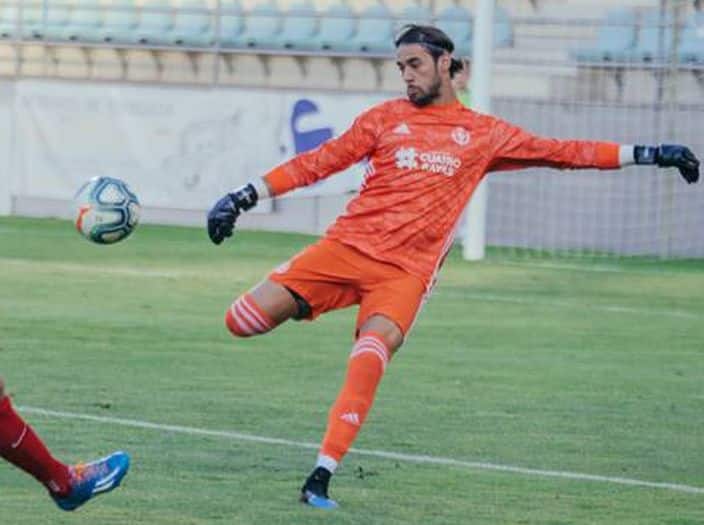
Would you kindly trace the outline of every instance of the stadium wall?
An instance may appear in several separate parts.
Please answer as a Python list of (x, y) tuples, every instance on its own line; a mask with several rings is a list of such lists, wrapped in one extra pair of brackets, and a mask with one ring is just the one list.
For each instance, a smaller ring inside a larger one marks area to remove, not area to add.
[[(74, 192), (86, 180), (95, 175), (115, 176), (128, 181), (143, 202), (145, 222), (195, 225), (203, 224), (204, 212), (216, 198), (296, 154), (307, 150), (344, 131), (361, 111), (384, 98), (378, 95), (350, 94), (340, 97), (325, 92), (309, 93), (280, 90), (225, 88), (198, 88), (112, 84), (72, 83), (54, 80), (19, 80), (3, 95), (2, 106), (15, 109), (14, 118), (7, 119), (16, 130), (16, 146), (10, 154), (16, 185), (11, 198), (11, 211), (20, 215), (69, 217), (72, 212), (70, 204)], [(343, 208), (348, 197), (362, 182), (363, 166), (354, 167), (324, 182), (292, 193), (289, 198), (264, 202), (242, 221), (242, 226), (263, 229), (319, 233)]]

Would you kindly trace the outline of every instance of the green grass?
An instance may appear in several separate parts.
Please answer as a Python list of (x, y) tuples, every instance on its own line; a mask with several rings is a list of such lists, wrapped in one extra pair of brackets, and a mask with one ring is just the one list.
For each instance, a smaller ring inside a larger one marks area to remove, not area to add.
[[(452, 253), (411, 337), (388, 369), (373, 410), (355, 446), (359, 448), (704, 487), (704, 262), (604, 261), (595, 264), (560, 258), (495, 259), (469, 264)], [(83, 241), (66, 221), (0, 219), (0, 370), (17, 405), (318, 443), (328, 410), (341, 382), (352, 341), (354, 309), (328, 314), (315, 323), (287, 323), (271, 335), (247, 340), (233, 340), (223, 326), (223, 313), (232, 300), (312, 240), (306, 236), (245, 232), (219, 248), (211, 245), (202, 229), (142, 226), (130, 240), (108, 248)], [(78, 462), (122, 447), (133, 455), (133, 467), (122, 488), (73, 514), (61, 514), (32, 479), (0, 462), (0, 523), (5, 524), (364, 524), (704, 524), (704, 494), (432, 464), (421, 464), (350, 453), (333, 482), (332, 493), (343, 506), (335, 513), (322, 513), (296, 503), (297, 491), (314, 460), (315, 451), (286, 446), (25, 414), (60, 459)]]

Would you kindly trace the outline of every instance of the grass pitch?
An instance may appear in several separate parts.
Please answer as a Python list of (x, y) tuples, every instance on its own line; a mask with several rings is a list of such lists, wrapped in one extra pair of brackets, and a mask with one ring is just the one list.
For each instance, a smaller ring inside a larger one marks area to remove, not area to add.
[[(314, 462), (315, 452), (300, 445), (320, 441), (328, 410), (341, 383), (352, 340), (354, 309), (328, 314), (315, 323), (287, 323), (272, 334), (248, 340), (233, 340), (224, 328), (223, 315), (230, 302), (313, 239), (303, 236), (239, 231), (225, 246), (214, 247), (200, 229), (141, 226), (131, 239), (111, 247), (92, 245), (79, 237), (68, 222), (5, 218), (0, 219), (0, 371), (17, 405), (94, 416), (290, 440), (288, 444), (238, 439), (236, 435), (187, 433), (171, 427), (137, 428), (111, 422), (23, 413), (62, 461), (88, 460), (120, 448), (132, 453), (133, 466), (122, 487), (73, 514), (61, 513), (32, 479), (0, 461), (0, 523), (9, 525), (50, 524), (412, 524), (703, 524), (704, 512), (704, 262), (603, 261), (596, 264), (571, 259), (489, 260), (469, 265), (453, 253), (409, 340), (388, 368), (372, 412), (355, 445), (359, 449), (431, 456), (435, 462), (426, 463), (351, 453), (330, 487), (342, 508), (329, 514), (297, 504), (298, 489)], [(674, 484), (696, 489), (692, 492), (585, 479), (587, 475)], [(540, 469), (565, 473), (568, 477), (540, 476)], [(528, 472), (500, 471), (499, 466), (524, 467)], [(459, 462), (490, 462), (486, 469)], [(459, 463), (442, 465), (437, 457)]]

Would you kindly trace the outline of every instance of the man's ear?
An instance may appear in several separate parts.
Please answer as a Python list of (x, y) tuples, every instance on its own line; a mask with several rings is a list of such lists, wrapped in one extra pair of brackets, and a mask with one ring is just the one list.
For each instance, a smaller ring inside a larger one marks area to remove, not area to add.
[(439, 70), (444, 73), (449, 72), (451, 65), (451, 58), (449, 54), (445, 53), (439, 57), (438, 62)]

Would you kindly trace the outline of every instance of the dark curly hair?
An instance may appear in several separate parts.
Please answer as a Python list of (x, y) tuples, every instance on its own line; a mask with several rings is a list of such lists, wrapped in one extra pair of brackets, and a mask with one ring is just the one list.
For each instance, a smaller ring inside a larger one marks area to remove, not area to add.
[[(454, 44), (448, 35), (438, 28), (433, 26), (413, 24), (407, 24), (401, 28), (394, 40), (396, 48), (405, 44), (418, 44), (424, 47), (436, 60), (446, 52), (451, 55), (455, 48)], [(452, 77), (463, 68), (462, 61), (451, 57), (450, 76)]]

